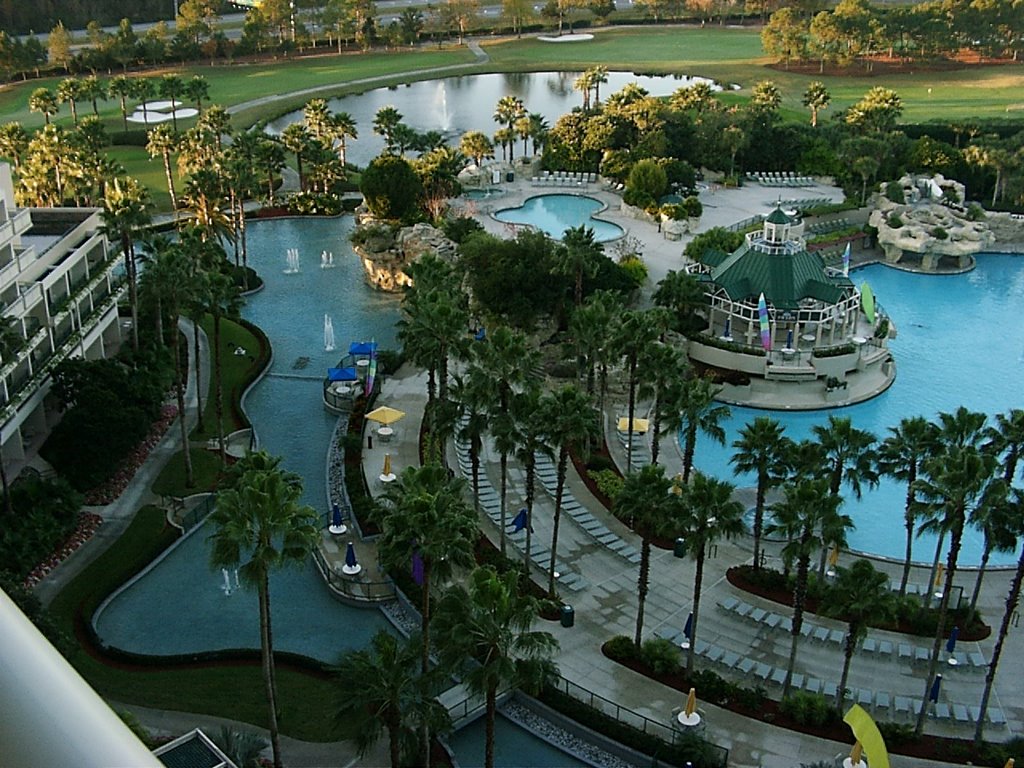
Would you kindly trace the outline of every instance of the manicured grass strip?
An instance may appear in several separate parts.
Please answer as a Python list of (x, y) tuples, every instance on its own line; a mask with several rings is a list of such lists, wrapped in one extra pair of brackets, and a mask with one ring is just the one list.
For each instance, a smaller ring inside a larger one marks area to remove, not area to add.
[[(219, 455), (216, 451), (208, 450), (202, 447), (192, 446), (191, 451), (194, 485), (186, 486), (184, 455), (182, 450), (170, 458), (152, 486), (152, 490), (156, 495), (182, 497), (215, 489), (220, 478), (221, 470)], [(178, 429), (176, 423), (170, 429)]]
[[(151, 707), (213, 715), (264, 726), (266, 712), (261, 671), (257, 660), (219, 665), (214, 663), (185, 667), (145, 669), (105, 660), (96, 648), (92, 647), (88, 621), (102, 600), (146, 565), (177, 538), (177, 531), (166, 524), (164, 511), (148, 505), (140, 510), (122, 536), (59, 593), (50, 606), (51, 615), (61, 629), (76, 636), (86, 647), (71, 659), (77, 670), (103, 696), (120, 701)], [(333, 684), (322, 677), (280, 665), (277, 670), (282, 733), (302, 740), (319, 742), (340, 740), (352, 736), (328, 715), (334, 691)]]

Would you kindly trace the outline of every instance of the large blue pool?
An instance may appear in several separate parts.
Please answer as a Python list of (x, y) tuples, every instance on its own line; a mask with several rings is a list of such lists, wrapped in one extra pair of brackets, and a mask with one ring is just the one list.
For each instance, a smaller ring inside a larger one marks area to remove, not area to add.
[(618, 225), (592, 217), (604, 207), (601, 202), (593, 198), (582, 195), (553, 194), (535, 196), (526, 200), (522, 206), (500, 210), (493, 215), (500, 221), (516, 224), (528, 224), (541, 230), (556, 240), (560, 240), (567, 229), (583, 224), (594, 230), (596, 241), (606, 242), (622, 236), (623, 230)]
[[(857, 428), (871, 431), (881, 439), (905, 416), (921, 415), (931, 419), (942, 411), (951, 411), (961, 405), (993, 415), (1024, 406), (1024, 333), (1018, 332), (1024, 299), (1024, 258), (1006, 255), (982, 254), (974, 271), (962, 276), (915, 275), (878, 265), (855, 271), (854, 281), (867, 281), (898, 327), (898, 336), (890, 345), (898, 367), (894, 386), (876, 399), (840, 410), (808, 412), (772, 412), (786, 427), (786, 434), (795, 439), (810, 437), (812, 426), (826, 423), (830, 412), (850, 416)], [(848, 493), (844, 508), (857, 525), (848, 538), (853, 549), (902, 559), (904, 543), (902, 524), (905, 487), (885, 479), (876, 490), (865, 490), (861, 502)], [(700, 437), (695, 457), (696, 467), (721, 477), (733, 475), (728, 463), (739, 428), (764, 411), (735, 407), (726, 425), (726, 448)], [(983, 546), (981, 535), (972, 529), (965, 534), (961, 563), (978, 564)], [(926, 536), (915, 543), (915, 559), (930, 562), (936, 541)], [(1016, 561), (1013, 554), (994, 554), (991, 561), (1005, 564)], [(737, 483), (752, 484), (752, 477), (736, 477)]]

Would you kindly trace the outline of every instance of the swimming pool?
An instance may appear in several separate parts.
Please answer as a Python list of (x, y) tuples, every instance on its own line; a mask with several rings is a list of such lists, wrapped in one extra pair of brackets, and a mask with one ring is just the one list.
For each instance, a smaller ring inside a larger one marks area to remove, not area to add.
[[(560, 749), (499, 713), (495, 720), (495, 746), (494, 763), (497, 768), (518, 768), (525, 765), (534, 768), (576, 768), (592, 765)], [(448, 744), (457, 757), (460, 768), (471, 768), (484, 765), (485, 749), (485, 721), (482, 717), (448, 737)]]
[(567, 229), (584, 224), (594, 230), (596, 240), (603, 243), (623, 236), (623, 229), (615, 224), (594, 218), (593, 215), (603, 209), (604, 205), (596, 199), (582, 195), (553, 194), (530, 197), (519, 207), (503, 209), (494, 213), (494, 218), (500, 221), (516, 224), (526, 224), (536, 227), (555, 239), (560, 240)]
[[(898, 330), (898, 337), (889, 343), (897, 365), (897, 377), (891, 389), (870, 401), (838, 410), (805, 412), (769, 412), (785, 426), (791, 439), (810, 437), (812, 426), (826, 423), (830, 413), (851, 417), (855, 427), (873, 432), (880, 440), (904, 417), (921, 415), (932, 420), (940, 411), (951, 411), (960, 406), (994, 415), (1024, 406), (1024, 333), (1012, 332), (1024, 301), (1024, 257), (982, 253), (973, 272), (957, 276), (919, 275), (876, 265), (855, 271), (855, 283), (868, 282), (884, 304)], [(876, 490), (864, 489), (862, 501), (847, 493), (843, 510), (852, 517), (857, 527), (848, 536), (853, 549), (903, 560), (903, 512), (906, 486), (885, 478)], [(696, 467), (719, 477), (734, 476), (728, 462), (739, 428), (765, 411), (735, 407), (725, 425), (726, 447), (720, 446), (700, 436), (695, 456)], [(983, 549), (982, 535), (971, 528), (965, 532), (960, 562), (965, 565), (979, 563)], [(930, 562), (935, 548), (935, 538), (926, 535), (915, 542), (915, 559)], [(1005, 564), (1016, 562), (1013, 554), (992, 553), (992, 563)], [(732, 479), (741, 485), (754, 484), (750, 476), (736, 476)]]

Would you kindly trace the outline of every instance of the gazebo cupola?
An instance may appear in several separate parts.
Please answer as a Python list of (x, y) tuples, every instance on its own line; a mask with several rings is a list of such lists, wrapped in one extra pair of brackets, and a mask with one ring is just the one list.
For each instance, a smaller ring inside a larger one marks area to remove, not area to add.
[(762, 237), (765, 245), (778, 247), (790, 240), (790, 230), (794, 221), (778, 206), (764, 220)]

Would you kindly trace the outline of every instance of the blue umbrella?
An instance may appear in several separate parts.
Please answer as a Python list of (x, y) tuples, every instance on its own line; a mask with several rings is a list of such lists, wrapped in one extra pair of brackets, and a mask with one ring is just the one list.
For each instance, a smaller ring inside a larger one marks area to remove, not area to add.
[(353, 568), (357, 566), (357, 561), (353, 544), (350, 540), (347, 545), (347, 549), (345, 559), (345, 565), (350, 568)]
[(342, 514), (338, 504), (335, 503), (333, 506), (332, 517), (332, 527), (338, 528), (342, 526), (343, 523)]
[(786, 346), (787, 349), (793, 349), (793, 341), (794, 337), (793, 330), (789, 329), (787, 333), (787, 337)]
[(932, 685), (929, 696), (929, 700), (933, 702), (937, 702), (942, 681), (942, 674), (937, 674)]
[(723, 334), (723, 338), (731, 338), (731, 318), (726, 318), (724, 325)]
[(683, 631), (684, 636), (689, 640), (692, 639), (692, 632), (693, 614), (694, 613), (690, 612), (685, 623)]
[(954, 653), (955, 647), (958, 637), (960, 631), (958, 626), (954, 626), (951, 630), (946, 645), (946, 649), (948, 653)]

